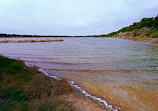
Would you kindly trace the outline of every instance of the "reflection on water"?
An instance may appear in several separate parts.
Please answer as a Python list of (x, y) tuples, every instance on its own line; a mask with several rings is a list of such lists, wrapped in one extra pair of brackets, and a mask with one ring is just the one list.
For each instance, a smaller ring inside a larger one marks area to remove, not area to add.
[[(7, 56), (12, 57), (16, 57), (25, 60), (29, 64), (36, 65), (46, 70), (54, 75), (67, 78), (73, 80), (81, 86), (86, 90), (95, 95), (100, 96), (105, 99), (109, 102), (125, 110), (158, 110), (157, 104), (158, 102), (158, 46), (148, 43), (108, 38), (48, 38), (51, 39), (64, 39), (64, 42), (34, 43), (20, 43), (0, 44), (0, 53)], [(147, 101), (154, 101), (151, 103)], [(143, 92), (146, 95), (142, 95)], [(25, 39), (24, 37), (20, 39)], [(40, 37), (36, 39), (41, 39)]]

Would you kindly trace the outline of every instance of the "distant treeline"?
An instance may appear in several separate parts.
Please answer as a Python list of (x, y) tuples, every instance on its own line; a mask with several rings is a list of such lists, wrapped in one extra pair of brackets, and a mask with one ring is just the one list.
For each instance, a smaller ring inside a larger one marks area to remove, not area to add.
[(143, 32), (145, 36), (150, 36), (150, 34), (158, 32), (158, 14), (157, 17), (148, 18), (144, 18), (139, 22), (132, 23), (134, 24), (127, 27), (125, 27), (121, 29), (118, 31), (110, 33), (104, 36), (110, 37), (115, 36), (121, 32), (123, 33), (124, 32), (132, 32), (134, 37), (137, 36), (141, 35)]
[(49, 35), (27, 35), (13, 34), (8, 34), (0, 33), (0, 37), (102, 37), (106, 35), (95, 35), (81, 36), (67, 36), (53, 35), (55, 36)]
[(69, 36), (59, 36), (45, 35), (27, 35), (13, 34), (8, 34), (0, 33), (0, 37), (71, 37)]

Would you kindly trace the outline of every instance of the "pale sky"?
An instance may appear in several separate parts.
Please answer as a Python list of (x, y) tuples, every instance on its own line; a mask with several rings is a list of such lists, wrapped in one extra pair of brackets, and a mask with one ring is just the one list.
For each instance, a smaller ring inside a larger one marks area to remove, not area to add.
[(12, 33), (21, 34), (56, 35), (87, 35), (106, 34), (120, 29), (123, 27), (130, 25), (134, 22), (138, 22), (144, 17), (155, 17), (158, 13), (158, 0), (0, 0), (0, 33)]

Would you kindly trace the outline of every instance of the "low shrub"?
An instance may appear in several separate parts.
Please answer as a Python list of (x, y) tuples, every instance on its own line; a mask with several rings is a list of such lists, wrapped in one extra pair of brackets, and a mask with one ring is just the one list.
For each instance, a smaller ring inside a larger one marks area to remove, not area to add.
[(29, 104), (30, 106), (30, 110), (33, 111), (72, 111), (72, 110), (71, 106), (57, 99), (52, 99), (54, 100), (50, 99), (47, 99), (49, 100), (41, 100), (41, 102), (33, 101)]
[[(69, 105), (57, 100), (52, 101), (51, 95), (54, 91), (56, 95), (60, 95), (69, 92), (71, 89), (70, 85), (67, 81), (66, 79), (62, 79), (59, 81), (54, 81), (55, 84), (53, 84), (52, 79), (46, 76), (41, 74), (37, 71), (37, 67), (26, 67), (23, 61), (21, 61), (7, 58), (7, 57), (0, 56), (0, 111), (71, 111), (71, 107)], [(36, 100), (38, 100), (38, 104), (33, 106), (33, 107), (29, 104)], [(46, 102), (47, 98), (51, 98), (51, 100), (47, 101)]]
[(157, 38), (158, 36), (158, 32), (154, 32), (150, 34), (150, 37), (155, 38)]
[(29, 107), (28, 104), (27, 104), (24, 102), (13, 102), (12, 104), (11, 102), (5, 110), (10, 111), (29, 111)]
[(72, 88), (69, 82), (67, 81), (69, 80), (63, 79), (59, 79), (61, 80), (57, 81), (57, 84), (53, 87), (53, 91), (54, 95), (61, 95), (65, 93), (71, 92), (72, 90)]
[(52, 91), (52, 87), (51, 80), (50, 78), (45, 76), (41, 74), (36, 74), (38, 75), (33, 76), (32, 81), (31, 81), (24, 86), (25, 91), (29, 97), (33, 98), (31, 99), (40, 98), (44, 98), (50, 96)]

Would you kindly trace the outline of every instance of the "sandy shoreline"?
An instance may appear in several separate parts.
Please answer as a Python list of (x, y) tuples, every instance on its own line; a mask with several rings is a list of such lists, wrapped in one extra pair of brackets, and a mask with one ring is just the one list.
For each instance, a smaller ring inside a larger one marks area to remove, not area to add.
[(136, 41), (147, 42), (151, 43), (153, 39), (154, 38), (148, 38), (136, 37), (113, 37), (111, 38), (120, 39), (124, 39)]
[[(157, 100), (158, 94), (154, 91), (148, 90), (142, 87), (138, 88), (137, 88), (130, 86), (123, 84), (125, 85), (111, 86), (104, 86), (92, 84), (85, 84), (89, 86), (88, 92), (91, 92), (91, 94), (102, 95), (104, 99), (106, 99), (108, 103), (112, 104), (114, 106), (118, 108), (116, 109), (121, 109), (121, 111), (144, 111), (144, 110), (148, 111), (152, 110), (153, 111), (157, 111), (158, 109), (157, 105), (158, 99)], [(83, 86), (83, 88), (86, 87), (88, 86)]]
[[(158, 93), (155, 91), (149, 89), (146, 87), (158, 87), (158, 85), (156, 82), (150, 83), (145, 82), (146, 80), (143, 82), (144, 83), (135, 81), (128, 84), (128, 81), (124, 82), (122, 84), (122, 76), (127, 76), (128, 74), (121, 74), (124, 72), (120, 71), (116, 72), (110, 71), (106, 71), (106, 73), (101, 76), (101, 78), (105, 78), (106, 82), (105, 83), (101, 83), (104, 81), (100, 80), (101, 81), (96, 80), (98, 77), (96, 71), (92, 72), (93, 71), (90, 71), (91, 75), (91, 77), (84, 74), (87, 71), (80, 72), (82, 71), (73, 72), (65, 70), (61, 71), (57, 70), (58, 74), (56, 74), (56, 76), (60, 76), (74, 81), (78, 84), (89, 93), (98, 97), (102, 98), (102, 99), (107, 101), (107, 103), (111, 105), (116, 109), (120, 110), (121, 111), (142, 111), (147, 110), (157, 111), (158, 109), (157, 105), (158, 99)], [(137, 72), (133, 72), (133, 74), (135, 73), (138, 75), (131, 76), (129, 75), (129, 78), (133, 78), (131, 79), (135, 78), (133, 77), (139, 75), (139, 71)], [(56, 71), (49, 70), (48, 72), (53, 75)], [(81, 76), (76, 76), (79, 74)], [(101, 71), (98, 73), (102, 73)]]
[[(119, 107), (113, 107), (112, 105), (108, 105), (105, 100), (104, 100), (100, 98), (98, 98), (89, 94), (80, 87), (73, 82), (74, 81), (69, 81), (74, 90), (71, 94), (66, 95), (62, 95), (61, 98), (63, 100), (70, 103), (72, 106), (74, 110), (75, 111), (107, 111), (105, 110), (110, 111), (118, 111)], [(45, 71), (41, 69), (39, 69), (40, 72), (49, 77), (53, 78), (57, 80), (61, 79), (56, 76), (52, 75), (51, 75)]]
[(87, 98), (86, 98), (78, 92), (76, 91), (74, 91), (71, 93), (60, 96), (60, 98), (61, 100), (69, 103), (70, 104), (71, 104), (73, 111), (109, 111), (104, 108), (98, 105), (98, 104)]
[[(80, 91), (76, 89), (74, 83), (70, 83), (67, 79), (59, 78), (56, 76), (49, 75), (48, 73), (43, 70), (38, 68), (39, 67), (33, 67), (24, 63), (24, 61), (18, 59), (13, 59), (2, 56), (0, 56), (0, 68), (2, 73), (0, 74), (1, 76), (1, 82), (0, 86), (1, 90), (1, 96), (0, 105), (2, 110), (10, 109), (11, 110), (30, 110), (30, 109), (34, 110), (41, 109), (41, 111), (46, 110), (61, 111), (65, 110), (66, 111), (106, 111), (105, 107), (101, 107), (97, 104), (87, 97), (84, 96)], [(15, 107), (10, 106), (10, 104), (19, 104), (18, 106), (14, 108)], [(24, 101), (26, 107), (19, 105), (23, 103)], [(4, 92), (7, 90), (8, 93)], [(19, 92), (19, 88), (21, 89)], [(41, 106), (44, 105), (44, 107)], [(114, 110), (109, 110), (112, 111)]]

